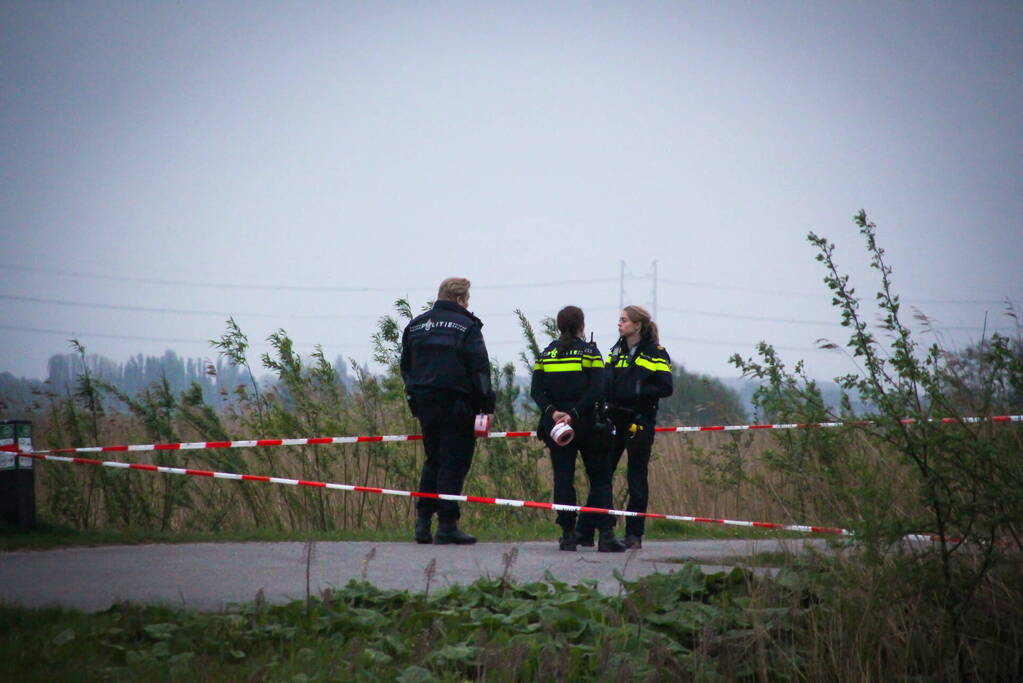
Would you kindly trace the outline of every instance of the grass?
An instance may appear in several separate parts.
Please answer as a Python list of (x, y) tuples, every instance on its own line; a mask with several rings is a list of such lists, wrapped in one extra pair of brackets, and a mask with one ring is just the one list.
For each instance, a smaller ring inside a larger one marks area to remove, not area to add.
[[(413, 520), (409, 519), (407, 527), (367, 530), (304, 531), (271, 529), (254, 529), (215, 532), (203, 531), (181, 531), (163, 532), (140, 529), (110, 530), (82, 530), (41, 520), (33, 530), (22, 530), (0, 521), (0, 551), (29, 550), (46, 550), (67, 547), (83, 547), (161, 543), (293, 542), (316, 541), (352, 541), (405, 542), (410, 540)], [(651, 520), (647, 527), (646, 540), (754, 539), (805, 538), (805, 534), (663, 520)], [(524, 518), (514, 523), (481, 520), (461, 525), (483, 542), (554, 541), (560, 534), (560, 528), (532, 511), (521, 513)], [(617, 534), (623, 533), (619, 524)]]
[(700, 558), (685, 556), (670, 558), (658, 558), (658, 562), (682, 565), (692, 563), (704, 565), (727, 566), (749, 568), (757, 567), (776, 568), (807, 568), (815, 566), (818, 561), (814, 559), (816, 555), (801, 553), (795, 553), (782, 550), (778, 551), (761, 551), (746, 555), (725, 555), (715, 558)]
[[(366, 494), (349, 494), (190, 478), (179, 479), (145, 472), (113, 472), (46, 462), (36, 473), (37, 496), (41, 525), (31, 533), (0, 526), (0, 550), (150, 543), (316, 541), (408, 541), (414, 517), (414, 503), (404, 498)], [(712, 468), (696, 457), (734, 442), (730, 435), (702, 434), (682, 439), (671, 435), (655, 441), (655, 458), (651, 465), (651, 511), (779, 522), (841, 522), (812, 514), (793, 516), (778, 502), (755, 494), (748, 485), (723, 487), (707, 475)], [(515, 456), (493, 458), (485, 451), (473, 466), (480, 476), (465, 489), (474, 496), (510, 492), (510, 497), (550, 501), (550, 464), (546, 456), (535, 461)], [(464, 504), (462, 526), (484, 542), (542, 541), (556, 539), (560, 534), (551, 512), (486, 505)], [(418, 447), (399, 444), (387, 452), (388, 443), (331, 450), (330, 466), (335, 470), (322, 478), (357, 481), (380, 486), (398, 486), (386, 469), (374, 469), (399, 452), (416, 451)], [(230, 454), (240, 459), (230, 467), (205, 462), (202, 458), (221, 457), (219, 452), (192, 455), (185, 461), (174, 455), (139, 455), (134, 460), (149, 461), (166, 458), (169, 464), (257, 473), (300, 476), (303, 467), (300, 453), (277, 451)], [(713, 524), (650, 520), (647, 526), (647, 540), (766, 538), (805, 538), (805, 534)], [(179, 486), (176, 506), (164, 531), (160, 531), (159, 502), (167, 500), (172, 486)], [(754, 463), (770, 436), (758, 433), (742, 441), (748, 460)], [(625, 508), (625, 466), (621, 466), (615, 482), (616, 508)], [(498, 463), (516, 463), (497, 483), (484, 475)], [(582, 497), (588, 488), (580, 466), (577, 472), (577, 491)], [(320, 499), (326, 503), (325, 517), (313, 514)], [(522, 483), (510, 478), (528, 472)], [(259, 457), (273, 455), (269, 463), (261, 463)], [(128, 501), (116, 507), (107, 507), (117, 501)], [(616, 533), (624, 534), (621, 519)]]
[[(574, 586), (555, 581), (519, 584), (495, 577), (423, 593), (384, 590), (356, 581), (305, 600), (272, 607), (259, 599), (215, 613), (121, 603), (95, 615), (60, 609), (25, 609), (0, 605), (0, 655), (10, 681), (80, 680), (396, 680), (400, 681), (529, 680), (828, 680), (956, 679), (948, 638), (936, 625), (940, 604), (926, 595), (887, 590), (894, 584), (845, 558), (824, 556), (811, 563), (763, 552), (756, 562), (789, 562), (775, 578), (754, 575), (743, 568), (708, 575), (689, 562), (671, 574), (655, 574), (635, 582), (623, 581), (620, 595), (602, 595), (587, 581)], [(976, 623), (975, 672), (977, 680), (1018, 680), (1021, 666), (1019, 612), (1019, 567), (1005, 566), (996, 574), (995, 590), (978, 590), (974, 606), (964, 617)]]
[(623, 582), (622, 596), (604, 596), (590, 582), (572, 586), (557, 582), (515, 583), (497, 577), (426, 593), (380, 590), (358, 581), (309, 599), (279, 606), (251, 603), (217, 615), (179, 609), (120, 604), (94, 616), (57, 609), (38, 610), (0, 607), (0, 657), (13, 680), (396, 680), (401, 681), (526, 680), (667, 680), (750, 676), (759, 668), (784, 666), (783, 656), (748, 646), (771, 635), (757, 624), (797, 622), (800, 613), (789, 609), (797, 595), (775, 587), (761, 597), (772, 602), (768, 609), (750, 601), (761, 581), (741, 571), (706, 575), (691, 564), (673, 575), (657, 575), (635, 582)]
[[(299, 681), (326, 680), (388, 681), (763, 680), (952, 680), (958, 678), (948, 635), (939, 628), (940, 603), (926, 593), (903, 594), (881, 575), (843, 557), (822, 556), (816, 564), (792, 559), (777, 577), (758, 576), (743, 568), (708, 575), (689, 562), (670, 574), (656, 574), (623, 583), (619, 595), (601, 595), (590, 581), (571, 586), (554, 580), (519, 584), (500, 577), (418, 593), (379, 589), (358, 580), (304, 600), (273, 606), (259, 599), (215, 613), (121, 603), (95, 615), (60, 609), (32, 610), (0, 605), (0, 653), (6, 679), (23, 681), (80, 680)], [(975, 624), (972, 680), (1018, 680), (1023, 661), (1020, 646), (1018, 567), (1004, 566), (996, 575), (999, 581), (976, 593), (975, 605), (963, 617)], [(764, 552), (755, 561), (776, 563), (784, 557)]]
[(256, 542), (329, 541), (407, 541), (411, 534), (397, 530), (367, 531), (300, 531), (269, 529), (256, 529), (227, 532), (184, 531), (164, 532), (131, 529), (125, 530), (77, 530), (69, 527), (42, 523), (32, 530), (15, 530), (0, 525), (0, 550), (43, 550), (67, 547), (82, 547), (116, 545), (132, 545), (158, 543)]

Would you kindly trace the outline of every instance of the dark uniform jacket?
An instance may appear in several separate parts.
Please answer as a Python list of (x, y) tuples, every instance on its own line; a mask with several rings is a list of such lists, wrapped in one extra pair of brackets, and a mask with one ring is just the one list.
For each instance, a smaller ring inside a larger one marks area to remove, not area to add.
[(483, 323), (465, 308), (454, 302), (441, 300), (436, 302), (432, 309), (414, 318), (403, 332), (400, 364), (401, 372), (408, 393), (414, 396), (418, 393), (429, 391), (451, 393), (463, 397), (475, 413), (493, 413), (495, 404), (495, 397), (491, 381), (491, 369), (481, 330)]
[(647, 338), (642, 338), (635, 347), (630, 349), (624, 338), (620, 338), (610, 351), (605, 368), (605, 398), (612, 407), (634, 412), (648, 418), (652, 425), (656, 418), (658, 400), (670, 396), (673, 392), (673, 378), (670, 358), (667, 351)]
[(560, 342), (556, 341), (547, 346), (535, 362), (532, 378), (530, 394), (542, 412), (537, 434), (545, 438), (553, 425), (552, 413), (556, 410), (571, 414), (575, 431), (586, 430), (594, 421), (594, 405), (602, 399), (603, 369), (604, 365), (599, 351), (595, 344), (577, 338), (564, 350), (560, 349)]

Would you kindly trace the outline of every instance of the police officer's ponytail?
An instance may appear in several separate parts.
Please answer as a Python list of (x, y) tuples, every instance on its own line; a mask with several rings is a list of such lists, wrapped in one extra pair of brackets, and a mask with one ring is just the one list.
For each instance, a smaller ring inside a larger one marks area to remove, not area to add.
[(572, 341), (579, 337), (584, 328), (584, 316), (583, 312), (579, 307), (570, 305), (563, 308), (559, 311), (556, 318), (556, 322), (560, 335), (558, 342), (559, 351), (566, 351), (570, 348)]
[(633, 305), (629, 305), (623, 309), (629, 319), (634, 323), (639, 323), (641, 326), (641, 339), (648, 340), (655, 345), (659, 345), (659, 333), (657, 325), (652, 319), (651, 314), (645, 309), (639, 306)]

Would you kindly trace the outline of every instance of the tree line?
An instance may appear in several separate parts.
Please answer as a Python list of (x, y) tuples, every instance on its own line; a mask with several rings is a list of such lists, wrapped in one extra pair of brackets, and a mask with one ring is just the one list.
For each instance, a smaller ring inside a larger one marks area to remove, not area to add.
[[(251, 387), (254, 383), (253, 371), (222, 356), (214, 362), (208, 359), (183, 357), (168, 348), (161, 356), (137, 354), (120, 363), (101, 355), (70, 352), (52, 355), (48, 361), (46, 380), (17, 378), (10, 373), (0, 373), (0, 415), (16, 419), (44, 409), (55, 397), (66, 398), (75, 392), (86, 372), (125, 395), (134, 396), (154, 385), (166, 381), (171, 392), (179, 394), (196, 386), (207, 404), (223, 410), (236, 397), (240, 386)], [(747, 420), (747, 409), (739, 393), (712, 376), (688, 371), (683, 365), (674, 367), (675, 394), (662, 402), (663, 418), (688, 424), (721, 424)], [(351, 363), (339, 356), (333, 364), (339, 385), (350, 388), (354, 380), (347, 370)], [(278, 383), (276, 375), (262, 375), (256, 384), (267, 391)], [(109, 407), (123, 408), (124, 404), (112, 393), (103, 398)], [(521, 392), (518, 409), (528, 411), (526, 392)], [(528, 385), (528, 378), (518, 377), (517, 384)]]

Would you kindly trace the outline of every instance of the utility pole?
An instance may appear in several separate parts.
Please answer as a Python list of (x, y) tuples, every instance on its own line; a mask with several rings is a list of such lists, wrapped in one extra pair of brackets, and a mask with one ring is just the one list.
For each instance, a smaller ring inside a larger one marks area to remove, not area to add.
[(620, 299), (619, 312), (624, 308), (624, 288), (625, 266), (625, 261), (621, 259), (620, 264)]
[[(658, 316), (657, 291), (657, 282), (658, 278), (657, 269), (657, 260), (655, 259), (652, 263), (650, 271), (639, 277), (645, 279), (649, 276), (652, 280), (651, 289), (651, 305), (653, 318), (656, 320)], [(624, 300), (625, 290), (624, 282), (625, 278), (626, 264), (624, 260), (620, 260), (620, 289), (619, 310), (623, 309), (625, 304)]]
[(652, 285), (652, 292), (653, 316), (654, 320), (658, 320), (657, 303), (657, 260), (655, 259), (652, 265), (652, 276), (653, 280)]

